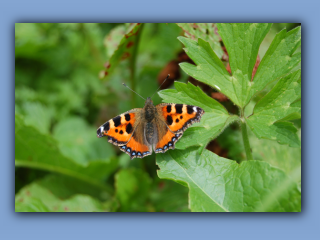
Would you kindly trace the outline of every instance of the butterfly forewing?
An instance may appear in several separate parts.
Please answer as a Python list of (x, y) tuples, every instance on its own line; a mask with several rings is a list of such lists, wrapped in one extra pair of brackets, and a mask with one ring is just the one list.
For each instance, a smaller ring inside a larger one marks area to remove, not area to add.
[(203, 109), (199, 107), (190, 105), (182, 104), (163, 103), (158, 105), (157, 106), (158, 111), (162, 116), (171, 131), (175, 133), (181, 133), (185, 131), (189, 126), (196, 122), (200, 122), (201, 117), (204, 113)]

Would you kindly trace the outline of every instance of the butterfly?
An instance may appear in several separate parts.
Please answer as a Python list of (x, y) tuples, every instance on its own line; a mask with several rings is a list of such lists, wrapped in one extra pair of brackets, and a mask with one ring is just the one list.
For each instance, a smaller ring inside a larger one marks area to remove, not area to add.
[(102, 137), (107, 136), (109, 142), (119, 147), (121, 151), (122, 151), (129, 155), (131, 159), (136, 158), (142, 158), (152, 154), (152, 149), (157, 153), (162, 153), (175, 148), (175, 144), (182, 136), (184, 131), (191, 125), (196, 122), (200, 122), (201, 116), (205, 113), (203, 109), (199, 107), (185, 104), (163, 103), (154, 106), (154, 105), (150, 97), (147, 97), (144, 108), (137, 108), (133, 109), (113, 118), (102, 125), (97, 130), (97, 137)]

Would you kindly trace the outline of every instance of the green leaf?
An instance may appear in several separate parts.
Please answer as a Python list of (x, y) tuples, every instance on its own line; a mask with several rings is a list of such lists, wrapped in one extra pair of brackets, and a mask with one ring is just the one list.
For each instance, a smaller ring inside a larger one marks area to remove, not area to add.
[(31, 183), (31, 184), (26, 186), (19, 191), (15, 198), (16, 212), (80, 212), (90, 212), (103, 211), (102, 204), (97, 200), (87, 195), (78, 194), (64, 200), (61, 199), (54, 194), (48, 189), (41, 185), (41, 179), (40, 181)]
[[(255, 209), (255, 211), (260, 212), (265, 212), (269, 210), (269, 209), (273, 209), (277, 204), (278, 199), (283, 193), (283, 192), (292, 187), (292, 181), (297, 182), (301, 181), (301, 166), (296, 167), (291, 173), (288, 178), (283, 181), (277, 186), (273, 189), (272, 193), (267, 194), (262, 200), (262, 204)], [(289, 204), (293, 205), (300, 205), (301, 207), (301, 197), (300, 199), (296, 198), (298, 199), (286, 199), (286, 201), (296, 201)], [(301, 195), (301, 182), (298, 186), (298, 189)], [(300, 210), (297, 211), (301, 211), (301, 208)]]
[(106, 46), (107, 54), (108, 58), (110, 58), (112, 56), (119, 46), (120, 43), (122, 39), (126, 33), (127, 28), (126, 27), (124, 24), (120, 24), (122, 25), (117, 26), (111, 30), (109, 34), (105, 37), (104, 42), (105, 48)]
[(217, 24), (222, 39), (226, 46), (229, 55), (232, 77), (226, 70), (223, 64), (212, 49), (209, 43), (199, 38), (198, 42), (182, 37), (177, 38), (186, 46), (185, 50), (189, 57), (195, 62), (196, 66), (188, 63), (181, 63), (180, 66), (187, 74), (200, 81), (207, 84), (226, 95), (232, 102), (242, 108), (246, 106), (254, 94), (263, 89), (269, 83), (290, 72), (298, 65), (301, 60), (300, 53), (293, 54), (301, 42), (301, 37), (300, 28), (295, 29), (287, 33), (284, 30), (277, 35), (261, 62), (253, 81), (251, 81), (252, 75), (252, 70), (255, 64), (260, 44), (270, 28), (271, 24)]
[(265, 138), (277, 141), (282, 144), (288, 144), (292, 147), (300, 147), (300, 141), (297, 134), (297, 130), (292, 123), (286, 120), (301, 118), (301, 71), (299, 70), (280, 79), (270, 92), (261, 99), (256, 105), (254, 109), (254, 113), (248, 118), (246, 120), (250, 128), (258, 138)]
[(147, 197), (151, 184), (151, 180), (147, 173), (140, 169), (136, 169), (130, 168), (132, 169), (123, 169), (118, 172), (115, 176), (115, 180), (116, 196), (120, 203), (121, 207), (121, 211), (127, 212), (130, 211), (130, 212), (149, 211), (146, 205), (146, 201)]
[(42, 133), (49, 133), (49, 129), (50, 129), (53, 112), (52, 109), (48, 108), (42, 104), (38, 102), (24, 102), (22, 108), (22, 110), (25, 114), (25, 122), (26, 124), (34, 127), (40, 131)]
[(205, 83), (224, 94), (236, 104), (240, 105), (234, 90), (233, 80), (223, 64), (217, 56), (213, 51), (209, 43), (199, 38), (197, 42), (193, 40), (187, 38), (181, 37), (177, 38), (184, 44), (186, 48), (184, 49), (188, 56), (195, 62), (196, 66), (185, 62), (180, 63), (180, 67), (189, 75), (198, 80)]
[(221, 133), (223, 129), (233, 121), (237, 120), (239, 116), (234, 116), (230, 115), (224, 107), (220, 103), (206, 95), (199, 87), (195, 87), (194, 85), (190, 83), (186, 84), (177, 82), (175, 82), (175, 86), (176, 90), (172, 89), (160, 91), (159, 94), (161, 98), (162, 96), (164, 102), (171, 103), (181, 103), (198, 106), (204, 109), (205, 113), (202, 117), (200, 123), (195, 123), (183, 134), (183, 138), (176, 144), (176, 148), (180, 149), (184, 149), (191, 146), (199, 146), (204, 147), (213, 139), (219, 134)]
[(217, 29), (216, 24), (212, 23), (177, 23), (177, 25), (183, 29), (185, 33), (185, 36), (194, 40), (196, 40), (199, 38), (201, 38), (210, 43), (210, 45), (218, 57), (221, 58), (224, 53), (221, 46), (220, 41), (220, 37), (218, 33), (217, 34)]
[(32, 197), (29, 198), (27, 203), (24, 202), (24, 198), (20, 197), (15, 203), (15, 212), (50, 212), (50, 211), (45, 204), (42, 203), (42, 201), (36, 198), (32, 198)]
[(69, 117), (69, 118), (59, 121), (56, 125), (53, 131), (53, 137), (57, 140), (59, 144), (59, 148), (63, 155), (79, 163), (84, 165), (93, 160), (102, 160), (110, 158), (115, 155), (114, 148), (104, 139), (98, 139), (94, 133), (96, 129), (88, 125), (83, 118), (75, 117)]
[(301, 27), (298, 27), (288, 32), (284, 29), (280, 32), (275, 37), (260, 63), (254, 78), (254, 83), (248, 96), (247, 100), (249, 101), (252, 96), (257, 92), (263, 90), (267, 84), (291, 72), (301, 61), (301, 53), (294, 53), (301, 44)]
[[(232, 71), (232, 75), (236, 78), (244, 78), (239, 81), (239, 85), (246, 86), (242, 81), (249, 82), (251, 81), (252, 71), (256, 62), (257, 57), (258, 53), (259, 47), (264, 38), (270, 29), (272, 24), (262, 23), (263, 24), (255, 23), (251, 23), (239, 24), (235, 23), (231, 24), (225, 24), (221, 23), (216, 25), (219, 29), (219, 33), (228, 52), (229, 56), (229, 61), (230, 67)], [(237, 95), (241, 97), (241, 94)]]
[(94, 161), (84, 166), (71, 160), (63, 155), (59, 150), (57, 142), (50, 136), (39, 133), (35, 128), (25, 125), (23, 120), (19, 115), (15, 115), (15, 166), (20, 167), (26, 167), (54, 172), (76, 178), (96, 186), (112, 194), (112, 190), (106, 185), (101, 182), (105, 179), (117, 168), (117, 162), (113, 159), (107, 159), (103, 161)]
[(272, 24), (260, 23), (248, 23), (242, 24), (235, 23), (231, 24), (217, 24), (219, 32), (228, 52), (229, 56), (229, 63), (231, 68), (232, 74), (232, 81), (235, 93), (237, 96), (238, 102), (241, 107), (245, 106), (247, 102), (248, 93), (251, 87), (252, 72), (257, 58), (259, 47), (264, 38), (270, 29)]
[[(204, 150), (202, 155), (198, 155), (197, 150), (190, 151), (189, 149), (183, 151), (179, 150), (171, 151), (157, 156), (157, 165), (161, 168), (158, 172), (158, 177), (169, 179), (187, 184), (189, 188), (189, 206), (192, 211), (197, 212), (247, 212), (254, 211), (259, 208), (264, 207), (264, 199), (269, 198), (270, 195), (276, 199), (272, 204), (267, 206), (266, 211), (273, 211), (277, 212), (284, 211), (301, 211), (301, 194), (296, 183), (286, 176), (282, 170), (275, 168), (264, 162), (256, 161), (247, 161), (243, 162), (239, 165), (234, 161), (219, 157), (211, 152)], [(276, 191), (285, 180), (288, 183), (279, 195)]]
[[(122, 38), (116, 50), (112, 49), (111, 50), (113, 53), (111, 57), (106, 65), (106, 70), (103, 75), (103, 76), (100, 77), (110, 77), (110, 76), (121, 61), (131, 57), (136, 44), (137, 44), (137, 38), (139, 30), (142, 24), (138, 23), (132, 23), (127, 29), (126, 31), (122, 31), (120, 30), (116, 31), (116, 35), (117, 39), (120, 38), (119, 34), (122, 33)], [(110, 38), (113, 38), (115, 34), (112, 32), (110, 36)], [(107, 41), (109, 37), (108, 35), (107, 39)]]

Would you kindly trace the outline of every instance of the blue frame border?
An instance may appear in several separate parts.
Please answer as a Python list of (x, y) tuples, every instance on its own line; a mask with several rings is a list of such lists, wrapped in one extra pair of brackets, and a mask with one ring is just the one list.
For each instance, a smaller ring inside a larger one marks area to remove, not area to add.
[[(315, 99), (319, 95), (320, 83), (317, 73), (319, 66), (317, 59), (319, 55), (319, 5), (314, 1), (307, 0), (302, 2), (295, 0), (278, 1), (272, 0), (265, 2), (245, 0), (241, 1), (231, 0), (224, 2), (202, 1), (172, 1), (164, 0), (156, 2), (152, 1), (124, 1), (118, 2), (73, 0), (69, 1), (58, 0), (54, 1), (14, 1), (1, 2), (0, 26), (2, 35), (0, 39), (1, 67), (1, 84), (0, 93), (2, 112), (1, 124), (2, 128), (1, 142), (2, 164), (0, 178), (2, 193), (0, 200), (1, 211), (0, 218), (1, 227), (0, 234), (5, 239), (52, 239), (61, 238), (94, 239), (98, 237), (107, 238), (122, 238), (139, 239), (143, 238), (162, 239), (177, 237), (187, 239), (201, 239), (202, 237), (228, 239), (234, 238), (241, 239), (315, 239), (319, 234), (319, 176), (320, 162), (317, 157), (319, 129), (316, 125), (320, 117)], [(51, 213), (14, 213), (14, 46), (14, 22), (302, 22), (302, 50), (303, 54), (302, 69), (303, 120), (302, 149), (302, 213), (255, 213), (251, 214), (237, 213), (222, 214), (218, 213), (195, 213), (191, 214), (181, 213), (177, 214), (167, 213), (138, 213), (134, 214), (124, 213), (71, 213), (65, 214)]]

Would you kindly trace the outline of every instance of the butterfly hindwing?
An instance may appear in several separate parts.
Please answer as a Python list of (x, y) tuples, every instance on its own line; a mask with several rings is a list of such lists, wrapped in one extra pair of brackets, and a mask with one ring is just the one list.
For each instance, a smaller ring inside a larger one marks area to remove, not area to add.
[(182, 104), (163, 103), (156, 106), (158, 112), (163, 118), (170, 130), (174, 133), (182, 133), (191, 125), (196, 122), (200, 122), (201, 117), (204, 113), (203, 109), (199, 107), (190, 105)]
[(120, 150), (126, 153), (130, 156), (131, 159), (136, 158), (142, 158), (144, 157), (152, 154), (152, 147), (147, 141), (144, 132), (145, 126), (143, 121), (140, 121), (135, 129), (131, 138), (125, 145), (121, 146), (120, 145)]
[(160, 119), (156, 119), (154, 125), (155, 123), (155, 129), (157, 132), (155, 135), (156, 137), (154, 141), (153, 147), (155, 152), (158, 153), (163, 153), (170, 149), (174, 149), (175, 147), (175, 143), (181, 138), (182, 134), (183, 133), (174, 133), (172, 132), (164, 121)]

